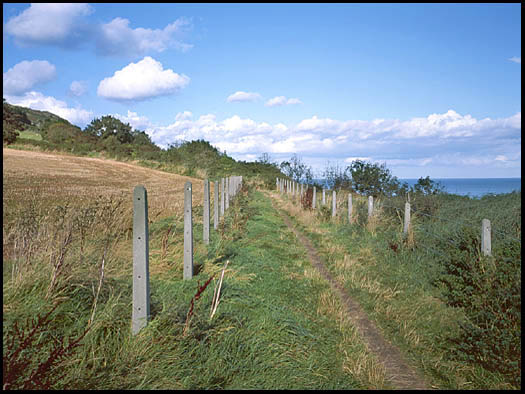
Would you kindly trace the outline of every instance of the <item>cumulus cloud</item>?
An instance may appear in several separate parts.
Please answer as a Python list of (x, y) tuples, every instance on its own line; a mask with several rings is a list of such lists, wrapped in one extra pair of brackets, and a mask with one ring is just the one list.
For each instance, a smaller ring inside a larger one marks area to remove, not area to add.
[(183, 74), (178, 74), (170, 69), (164, 69), (161, 63), (148, 56), (136, 63), (131, 63), (122, 69), (115, 72), (113, 76), (104, 79), (98, 84), (97, 94), (102, 97), (112, 100), (120, 101), (133, 100), (143, 100), (154, 97), (173, 94), (184, 88), (190, 82), (190, 78)]
[(68, 94), (72, 96), (79, 97), (83, 95), (87, 92), (87, 85), (86, 81), (73, 81), (70, 85), (68, 92)]
[(521, 56), (519, 57), (512, 57), (507, 60), (514, 62), (518, 64), (521, 64)]
[(29, 7), (20, 14), (8, 20), (4, 27), (6, 33), (14, 37), (16, 43), (22, 45), (45, 44), (54, 44), (62, 46), (67, 46), (80, 40), (85, 37), (84, 25), (80, 21), (81, 17), (88, 15), (92, 12), (92, 8), (86, 3), (32, 3)]
[(261, 95), (259, 93), (249, 92), (237, 91), (229, 96), (226, 101), (229, 102), (252, 102), (261, 99)]
[(124, 123), (127, 123), (131, 125), (133, 129), (142, 130), (152, 125), (148, 118), (144, 116), (141, 116), (134, 112), (128, 110), (126, 115), (117, 114), (113, 114), (114, 117), (120, 120)]
[(276, 106), (288, 105), (297, 104), (302, 104), (301, 100), (297, 98), (290, 98), (288, 99), (284, 96), (277, 96), (273, 98), (268, 100), (265, 104), (265, 106), (271, 107)]
[(56, 69), (54, 65), (44, 60), (36, 60), (32, 61), (23, 61), (10, 68), (7, 72), (3, 73), (3, 87), (5, 94), (12, 95), (20, 95), (30, 90), (36, 85), (53, 80), (56, 76)]
[(133, 29), (129, 26), (130, 20), (118, 17), (107, 23), (101, 25), (97, 38), (97, 48), (98, 52), (104, 55), (137, 55), (142, 56), (149, 52), (162, 52), (169, 48), (175, 48), (184, 52), (192, 48), (192, 45), (182, 42), (180, 38), (185, 33), (191, 29), (192, 25), (191, 21), (186, 18), (180, 18), (168, 25), (163, 29), (159, 29), (137, 28)]
[(49, 96), (45, 96), (39, 92), (32, 91), (26, 93), (22, 96), (7, 96), (6, 98), (9, 103), (37, 110), (47, 111), (61, 117), (78, 126), (82, 127), (89, 123), (93, 118), (93, 112), (85, 110), (79, 107), (73, 108), (68, 107), (67, 103)]
[(469, 115), (463, 115), (451, 110), (441, 114), (431, 114), (426, 117), (414, 118), (404, 121), (398, 119), (352, 120), (343, 121), (315, 116), (303, 120), (293, 125), (287, 126), (281, 123), (271, 124), (235, 115), (221, 120), (210, 114), (195, 118), (191, 112), (185, 111), (175, 115), (175, 121), (167, 126), (150, 126), (146, 131), (154, 142), (164, 147), (176, 141), (185, 140), (205, 139), (221, 150), (238, 159), (249, 157), (258, 157), (263, 153), (272, 153), (277, 161), (288, 159), (295, 153), (301, 155), (307, 164), (313, 166), (314, 171), (321, 171), (327, 160), (338, 162), (347, 165), (358, 159), (375, 162), (385, 162), (389, 167), (406, 169), (417, 168), (443, 167), (487, 165), (495, 164), (507, 168), (519, 168), (521, 144), (521, 113), (502, 119), (476, 119)]

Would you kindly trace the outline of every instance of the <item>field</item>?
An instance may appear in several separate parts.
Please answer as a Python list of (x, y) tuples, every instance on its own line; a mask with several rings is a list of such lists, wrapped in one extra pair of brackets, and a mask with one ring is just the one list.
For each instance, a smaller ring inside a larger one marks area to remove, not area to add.
[[(401, 235), (402, 222), (395, 209), (403, 202), (383, 201), (374, 220), (366, 221), (366, 199), (355, 196), (355, 217), (350, 225), (343, 216), (333, 220), (326, 205), (316, 212), (302, 209), (299, 201), (246, 183), (215, 232), (212, 227), (208, 247), (202, 243), (202, 180), (172, 174), (116, 161), (3, 149), (3, 312), (4, 388), (103, 389), (388, 389), (401, 387), (369, 343), (342, 300), (316, 268), (294, 231), (299, 231), (311, 241), (327, 270), (347, 295), (358, 302), (381, 336), (400, 351), (408, 366), (420, 376), (427, 388), (456, 389), (507, 389), (520, 387), (516, 336), (522, 330), (513, 308), (520, 310), (520, 258), (521, 195), (514, 194), (477, 200), (449, 197), (413, 201), (419, 214), (413, 216), (413, 231), (406, 240)], [(449, 306), (445, 284), (438, 284), (444, 267), (456, 258), (449, 243), (474, 240), (483, 217), (489, 217), (496, 231), (493, 244), (494, 259), (475, 260), (481, 293), (469, 298), (489, 309), (492, 323), (502, 321), (501, 331), (485, 328), (484, 336), (507, 347), (495, 355), (503, 355), (506, 370), (495, 370), (490, 363), (481, 364), (467, 342), (449, 343), (461, 334), (462, 324), (471, 322), (474, 331), (482, 326), (467, 306)], [(132, 189), (140, 183), (146, 187), (149, 199), (151, 322), (135, 338), (131, 334), (131, 261)], [(182, 217), (183, 187), (187, 179), (193, 182), (195, 277), (182, 281), (183, 221)], [(212, 300), (222, 272), (224, 276), (217, 313), (211, 316)], [(453, 356), (453, 349), (472, 356), (471, 360)], [(471, 222), (472, 231), (457, 224), (461, 221)], [(493, 287), (494, 277), (506, 283), (501, 287)], [(510, 309), (493, 309), (500, 300)], [(340, 195), (341, 209), (346, 196)]]

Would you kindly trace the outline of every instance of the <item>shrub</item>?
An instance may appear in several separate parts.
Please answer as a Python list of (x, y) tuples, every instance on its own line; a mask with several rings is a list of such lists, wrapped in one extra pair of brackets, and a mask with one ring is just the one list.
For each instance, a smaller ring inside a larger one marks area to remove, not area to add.
[(454, 345), (453, 356), (466, 361), (479, 363), (486, 369), (499, 372), (506, 376), (509, 382), (517, 387), (521, 385), (521, 260), (519, 248), (508, 245), (503, 247), (501, 252), (493, 257), (481, 256), (479, 236), (473, 228), (463, 228), (460, 239), (450, 240), (455, 246), (448, 245), (451, 257), (444, 263), (444, 272), (440, 280), (446, 287), (445, 298), (448, 305), (465, 308), (466, 320), (460, 323), (460, 336), (449, 339)]

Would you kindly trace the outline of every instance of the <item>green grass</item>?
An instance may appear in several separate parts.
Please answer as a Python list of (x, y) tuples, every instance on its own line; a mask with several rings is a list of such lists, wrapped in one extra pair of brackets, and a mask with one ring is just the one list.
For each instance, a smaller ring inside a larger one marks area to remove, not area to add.
[[(342, 283), (349, 294), (357, 299), (369, 315), (381, 328), (385, 337), (401, 348), (409, 360), (423, 372), (434, 387), (454, 389), (516, 388), (516, 376), (502, 374), (485, 368), (478, 362), (469, 362), (451, 356), (456, 350), (448, 339), (460, 336), (460, 324), (468, 321), (468, 311), (462, 308), (453, 308), (446, 304), (445, 289), (438, 281), (451, 249), (458, 247), (447, 242), (463, 235), (466, 230), (464, 226), (468, 224), (476, 234), (480, 233), (482, 218), (489, 218), (492, 223), (493, 234), (492, 249), (495, 260), (515, 258), (516, 247), (521, 248), (520, 235), (521, 200), (519, 192), (506, 195), (490, 196), (475, 200), (442, 195), (431, 218), (421, 215), (413, 215), (413, 222), (415, 242), (414, 246), (404, 246), (402, 234), (402, 223), (398, 218), (383, 211), (372, 226), (366, 224), (366, 206), (364, 201), (354, 200), (358, 221), (350, 226), (345, 219), (332, 221), (323, 209), (313, 216), (304, 213), (286, 197), (284, 207), (292, 213), (296, 225), (313, 241), (332, 274)], [(392, 244), (397, 245), (397, 252), (392, 249)], [(480, 298), (479, 302), (491, 302)]]
[[(340, 307), (330, 294), (329, 285), (314, 274), (305, 254), (262, 193), (245, 188), (233, 202), (219, 231), (211, 231), (211, 244), (207, 247), (202, 244), (202, 227), (199, 216), (195, 217), (195, 262), (200, 271), (192, 280), (182, 281), (182, 261), (178, 257), (182, 248), (182, 223), (178, 217), (166, 218), (150, 226), (151, 311), (152, 320), (136, 337), (131, 336), (131, 264), (122, 249), (131, 247), (130, 241), (121, 240), (111, 250), (93, 324), (78, 348), (50, 370), (51, 376), (66, 373), (50, 387), (56, 389), (348, 389), (386, 387), (379, 381), (369, 381), (369, 373), (377, 363), (369, 357), (362, 372), (352, 372), (352, 365), (367, 352), (351, 326), (334, 315)], [(34, 347), (25, 349), (32, 356), (27, 371), (39, 365), (53, 347), (53, 338), (64, 338), (67, 342), (79, 336), (88, 325), (96, 289), (99, 261), (97, 251), (101, 241), (93, 241), (86, 248), (85, 264), (71, 266), (71, 277), (65, 278), (51, 298), (45, 298), (52, 270), (47, 259), (35, 260), (27, 270), (28, 276), (18, 280), (10, 279), (9, 261), (4, 260), (3, 311), (4, 349), (15, 321), (23, 322), (51, 309), (53, 303), (59, 304)], [(216, 277), (197, 301), (188, 334), (182, 335), (191, 298), (212, 273)], [(219, 306), (213, 320), (209, 318), (214, 287), (227, 259), (229, 263), (224, 279)], [(160, 252), (162, 239), (170, 225), (170, 218), (175, 223), (164, 258)], [(72, 249), (68, 256), (78, 256), (78, 249)]]

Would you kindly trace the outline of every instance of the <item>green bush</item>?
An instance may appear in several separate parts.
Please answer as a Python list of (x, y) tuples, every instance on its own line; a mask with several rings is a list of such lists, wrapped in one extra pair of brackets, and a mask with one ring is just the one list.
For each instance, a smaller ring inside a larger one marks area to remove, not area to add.
[(447, 245), (451, 257), (444, 264), (444, 272), (439, 281), (446, 286), (445, 297), (448, 305), (464, 308), (466, 320), (460, 323), (460, 335), (449, 340), (454, 344), (452, 355), (465, 361), (478, 363), (488, 370), (497, 371), (505, 375), (511, 384), (521, 387), (521, 242), (509, 239), (502, 243), (493, 257), (481, 256), (479, 236), (476, 230), (466, 226), (462, 230), (460, 239), (448, 240), (455, 245)]

